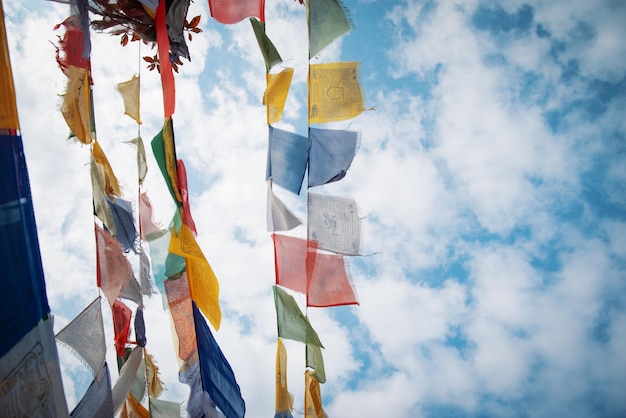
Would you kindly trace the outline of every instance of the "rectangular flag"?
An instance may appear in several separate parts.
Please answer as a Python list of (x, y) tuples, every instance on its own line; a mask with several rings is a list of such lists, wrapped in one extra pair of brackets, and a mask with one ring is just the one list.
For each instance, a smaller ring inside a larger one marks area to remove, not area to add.
[(281, 120), (285, 104), (293, 76), (294, 70), (293, 68), (286, 68), (277, 74), (266, 74), (266, 89), (263, 98), (263, 104), (266, 105), (267, 123), (269, 125), (276, 123)]
[(269, 126), (269, 139), (267, 165), (266, 176), (266, 180), (272, 179), (274, 183), (297, 195), (299, 195), (303, 180), (308, 160), (309, 150), (308, 138), (302, 136), (297, 134)]
[(275, 418), (292, 418), (293, 404), (293, 395), (288, 391), (287, 380), (287, 353), (282, 341), (279, 337), (277, 341), (276, 364), (276, 397)]
[(312, 64), (309, 68), (309, 124), (319, 124), (350, 119), (356, 117), (364, 110), (362, 94), (359, 82), (359, 64), (355, 62), (336, 62), (338, 63)]
[(213, 18), (223, 24), (234, 24), (248, 17), (257, 17), (261, 22), (265, 22), (264, 10), (265, 0), (209, 0), (210, 13)]
[(309, 128), (310, 153), (309, 158), (308, 187), (313, 187), (341, 180), (346, 174), (354, 158), (359, 140), (360, 136), (358, 132), (346, 130), (336, 130)]
[(308, 213), (308, 238), (319, 242), (319, 248), (329, 251), (346, 255), (359, 255), (360, 249), (360, 221), (355, 200), (309, 193), (307, 197)]
[(277, 316), (278, 336), (287, 339), (298, 341), (307, 344), (311, 344), (323, 348), (323, 346), (316, 332), (311, 325), (307, 317), (301, 311), (294, 298), (277, 285), (273, 286)]

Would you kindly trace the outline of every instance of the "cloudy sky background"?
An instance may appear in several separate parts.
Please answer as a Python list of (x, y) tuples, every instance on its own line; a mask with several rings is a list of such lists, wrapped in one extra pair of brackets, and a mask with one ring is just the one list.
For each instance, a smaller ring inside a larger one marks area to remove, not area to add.
[[(312, 62), (359, 61), (366, 106), (377, 109), (331, 127), (362, 131), (362, 144), (348, 175), (339, 182), (311, 191), (356, 199), (364, 218), (363, 252), (372, 256), (349, 258), (361, 306), (308, 310), (311, 321), (323, 343), (328, 383), (321, 386), (325, 410), (332, 417), (364, 416), (427, 417), (456, 416), (624, 416), (626, 412), (626, 199), (626, 61), (626, 3), (619, 1), (345, 1), (356, 27)], [(272, 288), (274, 281), (272, 242), (265, 223), (267, 125), (261, 100), (265, 86), (264, 65), (248, 20), (228, 27), (211, 20), (206, 1), (195, 0), (189, 16), (201, 15), (203, 32), (190, 41), (191, 62), (185, 62), (176, 78), (177, 104), (174, 118), (177, 152), (188, 166), (191, 209), (198, 228), (198, 240), (219, 280), (223, 322), (215, 336), (234, 370), (251, 418), (273, 416), (276, 325)], [(58, 330), (97, 296), (88, 147), (67, 141), (67, 128), (57, 107), (66, 82), (54, 59), (55, 24), (67, 17), (68, 6), (32, 0), (4, 2), (21, 126), (30, 176), (49, 299)], [(137, 136), (137, 125), (123, 113), (123, 102), (113, 86), (142, 72), (142, 136), (147, 144), (162, 127), (162, 101), (158, 73), (148, 72), (140, 56), (156, 53), (136, 42), (122, 48), (117, 37), (91, 33), (97, 135), (129, 199), (137, 200), (135, 150), (123, 142)], [(294, 81), (280, 127), (306, 136), (306, 94), (307, 40), (304, 7), (291, 0), (267, 0), (266, 30), (284, 59), (283, 67), (295, 67)], [(167, 387), (163, 399), (183, 402), (188, 389), (177, 381), (178, 365), (159, 295), (146, 302), (147, 350), (155, 355)], [(166, 226), (175, 210), (150, 151), (146, 188), (154, 204), (156, 219)], [(287, 340), (290, 388), (298, 411), (303, 409), (304, 346)], [(70, 409), (80, 398), (90, 379), (77, 360), (60, 348)], [(296, 197), (276, 186), (274, 192), (305, 220), (304, 192)], [(103, 304), (110, 365), (114, 365), (110, 312)], [(293, 234), (304, 237), (302, 227)]]

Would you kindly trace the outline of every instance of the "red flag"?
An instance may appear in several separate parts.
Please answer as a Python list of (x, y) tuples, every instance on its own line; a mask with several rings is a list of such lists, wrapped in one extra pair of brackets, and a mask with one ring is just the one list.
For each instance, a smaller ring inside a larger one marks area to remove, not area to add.
[(316, 307), (326, 307), (333, 306), (359, 304), (353, 284), (349, 276), (343, 256), (319, 253), (315, 257), (311, 274), (309, 276), (309, 280), (307, 292), (307, 306)]
[(175, 85), (169, 53), (170, 46), (168, 34), (167, 35), (166, 19), (165, 0), (160, 0), (159, 4), (156, 11), (155, 22), (159, 59), (159, 66), (163, 92), (164, 108), (164, 117), (167, 118), (173, 115), (175, 107)]
[(248, 17), (256, 17), (262, 22), (264, 22), (264, 8), (265, 0), (209, 0), (211, 15), (215, 20), (225, 24), (231, 24), (236, 23)]
[[(285, 235), (273, 234), (275, 254), (276, 284), (280, 285), (298, 292), (306, 293), (307, 283), (307, 272), (311, 269), (307, 269), (307, 262), (311, 265), (316, 255), (315, 251), (317, 244), (315, 241), (286, 236)], [(307, 260), (307, 252), (309, 256), (309, 260)]]
[(130, 327), (132, 312), (123, 302), (116, 300), (112, 306), (113, 323), (114, 327), (114, 340), (117, 356), (124, 356), (125, 352), (124, 348), (130, 332)]

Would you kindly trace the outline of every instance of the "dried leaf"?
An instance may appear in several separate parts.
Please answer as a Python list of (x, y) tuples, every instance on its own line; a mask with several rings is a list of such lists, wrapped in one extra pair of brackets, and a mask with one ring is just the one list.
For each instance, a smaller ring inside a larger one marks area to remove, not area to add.
[(190, 33), (188, 33), (188, 37), (189, 41), (192, 41), (192, 34)]
[(128, 43), (129, 39), (127, 34), (124, 34), (122, 37), (121, 42), (120, 42), (122, 46), (126, 46)]
[(195, 28), (192, 28), (189, 30), (195, 33), (199, 33), (203, 31), (202, 30), (201, 28), (193, 27)]
[(201, 17), (202, 16), (198, 15), (194, 17), (189, 24), (189, 27), (193, 28), (197, 27), (200, 21)]

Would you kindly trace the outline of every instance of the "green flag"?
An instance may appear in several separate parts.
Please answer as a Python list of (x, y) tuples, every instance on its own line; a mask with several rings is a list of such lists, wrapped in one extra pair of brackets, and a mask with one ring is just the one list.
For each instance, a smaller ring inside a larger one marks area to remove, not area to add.
[(326, 379), (323, 359), (321, 349), (318, 347), (310, 344), (306, 344), (306, 366), (314, 370), (313, 375), (319, 383), (325, 383)]
[(265, 27), (265, 23), (251, 16), (250, 20), (259, 46), (263, 55), (266, 67), (266, 71), (269, 72), (272, 67), (283, 61), (274, 45), (266, 34)]
[(298, 341), (306, 344), (310, 344), (320, 348), (324, 348), (317, 334), (311, 325), (308, 319), (301, 311), (294, 298), (281, 288), (273, 285), (274, 293), (274, 297), (276, 306), (278, 330), (278, 336), (287, 339)]
[(353, 25), (351, 21), (347, 16), (349, 13), (339, 0), (308, 0), (307, 5), (309, 28), (309, 58), (313, 57), (319, 53), (335, 39), (350, 30)]

